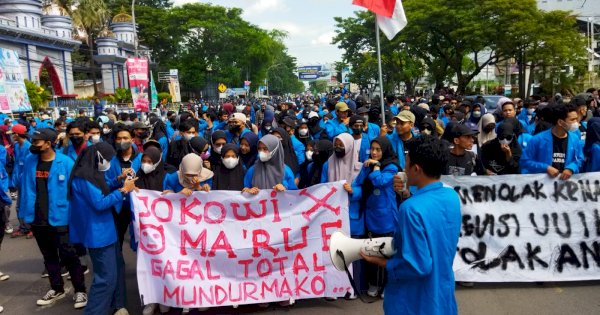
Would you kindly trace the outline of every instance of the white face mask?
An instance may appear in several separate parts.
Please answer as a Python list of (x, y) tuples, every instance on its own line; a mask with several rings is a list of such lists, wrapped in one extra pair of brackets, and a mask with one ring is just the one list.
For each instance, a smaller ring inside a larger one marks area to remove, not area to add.
[(473, 117), (477, 118), (481, 117), (481, 112), (479, 111), (475, 111), (472, 113)]
[(259, 152), (259, 158), (261, 162), (266, 162), (270, 160), (271, 158), (271, 154), (268, 152)]
[(182, 137), (184, 137), (185, 141), (189, 141), (195, 136), (192, 134), (186, 134)]
[(143, 163), (142, 162), (141, 167), (142, 171), (146, 174), (148, 174), (152, 172), (156, 169), (156, 165), (155, 164)]
[(531, 115), (535, 112), (535, 108), (528, 108), (527, 111), (529, 115)]
[(304, 136), (306, 136), (308, 133), (308, 129), (299, 129), (299, 135)]
[(221, 154), (221, 151), (223, 147), (223, 145), (219, 145), (221, 146), (214, 146), (213, 148), (216, 153)]
[(105, 172), (109, 170), (111, 165), (110, 166), (110, 161), (104, 159), (100, 153), (101, 152), (97, 152), (99, 160), (98, 165), (98, 170), (101, 172)]
[(512, 141), (513, 140), (503, 139), (499, 139), (500, 144), (503, 145), (507, 145), (511, 143)]
[(570, 123), (568, 131), (572, 132), (578, 130), (579, 128), (579, 124), (580, 123), (576, 122), (571, 124)]
[(106, 128), (104, 128), (103, 131), (104, 134), (108, 134), (113, 130)]
[(99, 142), (100, 142), (100, 135), (93, 135), (90, 137), (90, 141), (94, 144), (95, 144)]
[(228, 157), (230, 158), (226, 158), (222, 159), (223, 164), (226, 168), (231, 169), (235, 168), (238, 164), (239, 162), (239, 158)]
[(428, 129), (426, 129), (421, 132), (422, 133), (426, 135), (431, 135), (431, 131)]
[(312, 161), (312, 157), (314, 152), (309, 150), (305, 152), (305, 157), (306, 155), (307, 160)]

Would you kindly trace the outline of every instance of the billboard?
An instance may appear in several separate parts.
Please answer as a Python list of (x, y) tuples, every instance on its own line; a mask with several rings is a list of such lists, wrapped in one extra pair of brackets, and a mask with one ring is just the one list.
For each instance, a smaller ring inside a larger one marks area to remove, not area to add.
[(331, 70), (328, 66), (322, 65), (311, 65), (307, 66), (301, 66), (297, 68), (298, 76), (300, 80), (308, 81), (319, 80), (329, 80), (332, 74)]
[(16, 51), (2, 48), (0, 48), (0, 112), (4, 113), (17, 112), (24, 112), (32, 110), (31, 104), (29, 98), (22, 74), (18, 55)]

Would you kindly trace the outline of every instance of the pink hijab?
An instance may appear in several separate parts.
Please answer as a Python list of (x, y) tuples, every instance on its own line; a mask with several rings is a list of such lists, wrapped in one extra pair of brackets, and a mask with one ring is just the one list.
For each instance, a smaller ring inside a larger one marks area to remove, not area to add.
[(337, 138), (344, 144), (345, 150), (345, 154), (343, 158), (338, 158), (334, 153), (328, 160), (328, 182), (345, 181), (350, 184), (352, 184), (354, 180), (358, 175), (362, 167), (362, 163), (359, 160), (359, 154), (360, 146), (355, 146), (355, 140), (349, 133), (343, 133), (334, 138), (334, 145)]

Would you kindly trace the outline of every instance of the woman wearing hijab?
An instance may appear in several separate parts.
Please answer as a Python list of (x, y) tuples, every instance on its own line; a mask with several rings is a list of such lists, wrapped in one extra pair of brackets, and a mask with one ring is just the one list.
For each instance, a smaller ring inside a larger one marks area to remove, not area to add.
[(115, 222), (114, 211), (123, 202), (123, 198), (135, 188), (135, 179), (127, 179), (120, 189), (111, 190), (105, 179), (105, 172), (111, 168), (111, 161), (115, 155), (114, 149), (107, 142), (101, 142), (83, 150), (76, 161), (70, 176), (70, 210), (69, 233), (71, 243), (80, 243), (88, 248), (94, 271), (94, 277), (89, 293), (89, 300), (85, 310), (85, 314), (106, 314), (118, 309), (118, 314), (126, 314), (125, 305), (125, 287), (124, 262), (121, 249), (118, 243), (117, 230)]
[(137, 173), (136, 187), (140, 189), (145, 189), (149, 190), (162, 191), (164, 186), (164, 181), (166, 177), (167, 173), (165, 169), (161, 151), (157, 148), (153, 146), (149, 146), (144, 152), (141, 159), (141, 165), (140, 169)]
[(99, 123), (102, 121), (101, 128), (102, 126), (102, 132), (101, 137), (103, 142), (106, 142), (112, 145), (114, 144), (114, 139), (113, 135), (114, 135), (113, 131), (114, 127), (114, 121), (113, 121), (109, 119), (105, 116), (102, 116), (99, 118), (106, 117), (106, 121), (98, 119)]
[(600, 118), (594, 117), (589, 120), (587, 124), (587, 131), (586, 138), (583, 150), (586, 158), (585, 172), (596, 172), (600, 171)]
[(295, 152), (289, 135), (285, 129), (279, 127), (272, 130), (272, 135), (273, 135), (280, 139), (281, 144), (284, 155), (284, 159), (285, 163), (292, 171), (296, 178), (298, 177), (299, 163), (298, 164), (297, 152)]
[(168, 152), (168, 148), (169, 144), (167, 134), (166, 126), (159, 117), (151, 117), (150, 120), (150, 124), (152, 129), (152, 133), (150, 138), (156, 141), (160, 144), (162, 155), (162, 160), (166, 160)]
[(201, 157), (194, 153), (190, 153), (183, 158), (178, 171), (166, 176), (164, 184), (164, 189), (165, 193), (172, 193), (174, 192), (183, 194), (188, 197), (195, 191), (202, 191), (209, 192), (212, 184), (212, 178), (214, 173), (208, 169), (203, 167), (203, 162)]
[(308, 187), (307, 184), (309, 166), (313, 161), (313, 156), (315, 151), (316, 141), (309, 141), (306, 145), (305, 158), (304, 162), (299, 165), (299, 172), (298, 170), (300, 180), (298, 185), (297, 185), (299, 189), (302, 189)]
[(258, 137), (261, 138), (265, 135), (270, 134), (273, 129), (277, 127), (277, 123), (276, 123), (274, 118), (275, 116), (274, 112), (268, 109), (264, 112), (264, 117), (262, 122), (260, 126), (259, 127)]
[(330, 157), (334, 152), (333, 143), (326, 139), (325, 139), (314, 142), (314, 145), (312, 157), (312, 162), (308, 165), (307, 170), (306, 178), (302, 179), (304, 187), (308, 187), (322, 183), (327, 182), (328, 168), (328, 161)]
[(209, 151), (210, 148), (207, 141), (203, 137), (197, 136), (188, 141), (188, 152), (193, 153), (199, 155), (202, 159), (204, 168), (210, 169), (211, 165), (209, 161), (211, 154)]
[(479, 146), (483, 146), (487, 142), (492, 140), (496, 138), (496, 134), (495, 130), (496, 128), (496, 120), (493, 114), (484, 114), (478, 124), (478, 131), (477, 140)]
[(258, 154), (257, 147), (258, 141), (258, 137), (256, 134), (249, 132), (251, 133), (246, 133), (241, 137), (240, 144), (240, 154), (241, 160), (246, 170), (253, 166), (255, 164)]
[(211, 141), (210, 146), (211, 144), (210, 154), (208, 157), (209, 165), (212, 170), (221, 163), (221, 154), (223, 146), (227, 143), (227, 135), (223, 130), (219, 130), (214, 132), (211, 136)]
[(237, 146), (233, 144), (225, 144), (221, 150), (222, 156), (222, 161), (214, 167), (214, 175), (212, 185), (212, 190), (224, 190), (241, 191), (244, 187), (244, 183), (245, 169), (239, 155), (239, 150)]
[[(396, 194), (393, 189), (393, 178), (396, 173), (401, 170), (397, 157), (390, 142), (386, 136), (376, 138), (371, 142), (370, 153), (370, 159), (364, 162), (363, 168), (355, 181), (357, 186), (360, 185), (362, 189), (361, 207), (364, 211), (365, 215), (366, 231), (371, 237), (376, 237), (391, 236), (395, 230), (395, 219), (394, 214), (397, 208), (396, 198)], [(366, 267), (366, 278), (369, 284), (368, 295), (374, 297), (378, 296), (385, 281), (385, 269), (379, 268), (375, 265), (369, 263)]]
[(520, 174), (519, 163), (522, 151), (517, 141), (517, 137), (514, 131), (514, 128), (511, 122), (505, 122), (497, 128), (497, 138), (496, 138), (484, 144), (481, 149), (481, 158), (487, 175), (495, 175)]
[(258, 194), (259, 190), (264, 189), (274, 189), (281, 192), (287, 190), (293, 190), (297, 189), (295, 182), (295, 176), (291, 168), (285, 164), (283, 145), (279, 138), (273, 135), (267, 135), (262, 137), (258, 144), (258, 150), (259, 158), (254, 165), (247, 172), (244, 178), (244, 188), (241, 192), (246, 192), (252, 194)]

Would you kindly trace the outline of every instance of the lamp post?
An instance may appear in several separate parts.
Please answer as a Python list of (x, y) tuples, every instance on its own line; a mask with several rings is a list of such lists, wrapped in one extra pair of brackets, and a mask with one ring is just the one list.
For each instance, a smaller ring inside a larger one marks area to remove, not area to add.
[(137, 59), (138, 55), (138, 43), (137, 32), (135, 14), (135, 0), (132, 0), (131, 11), (132, 9), (132, 18), (134, 37), (134, 42), (135, 56)]

